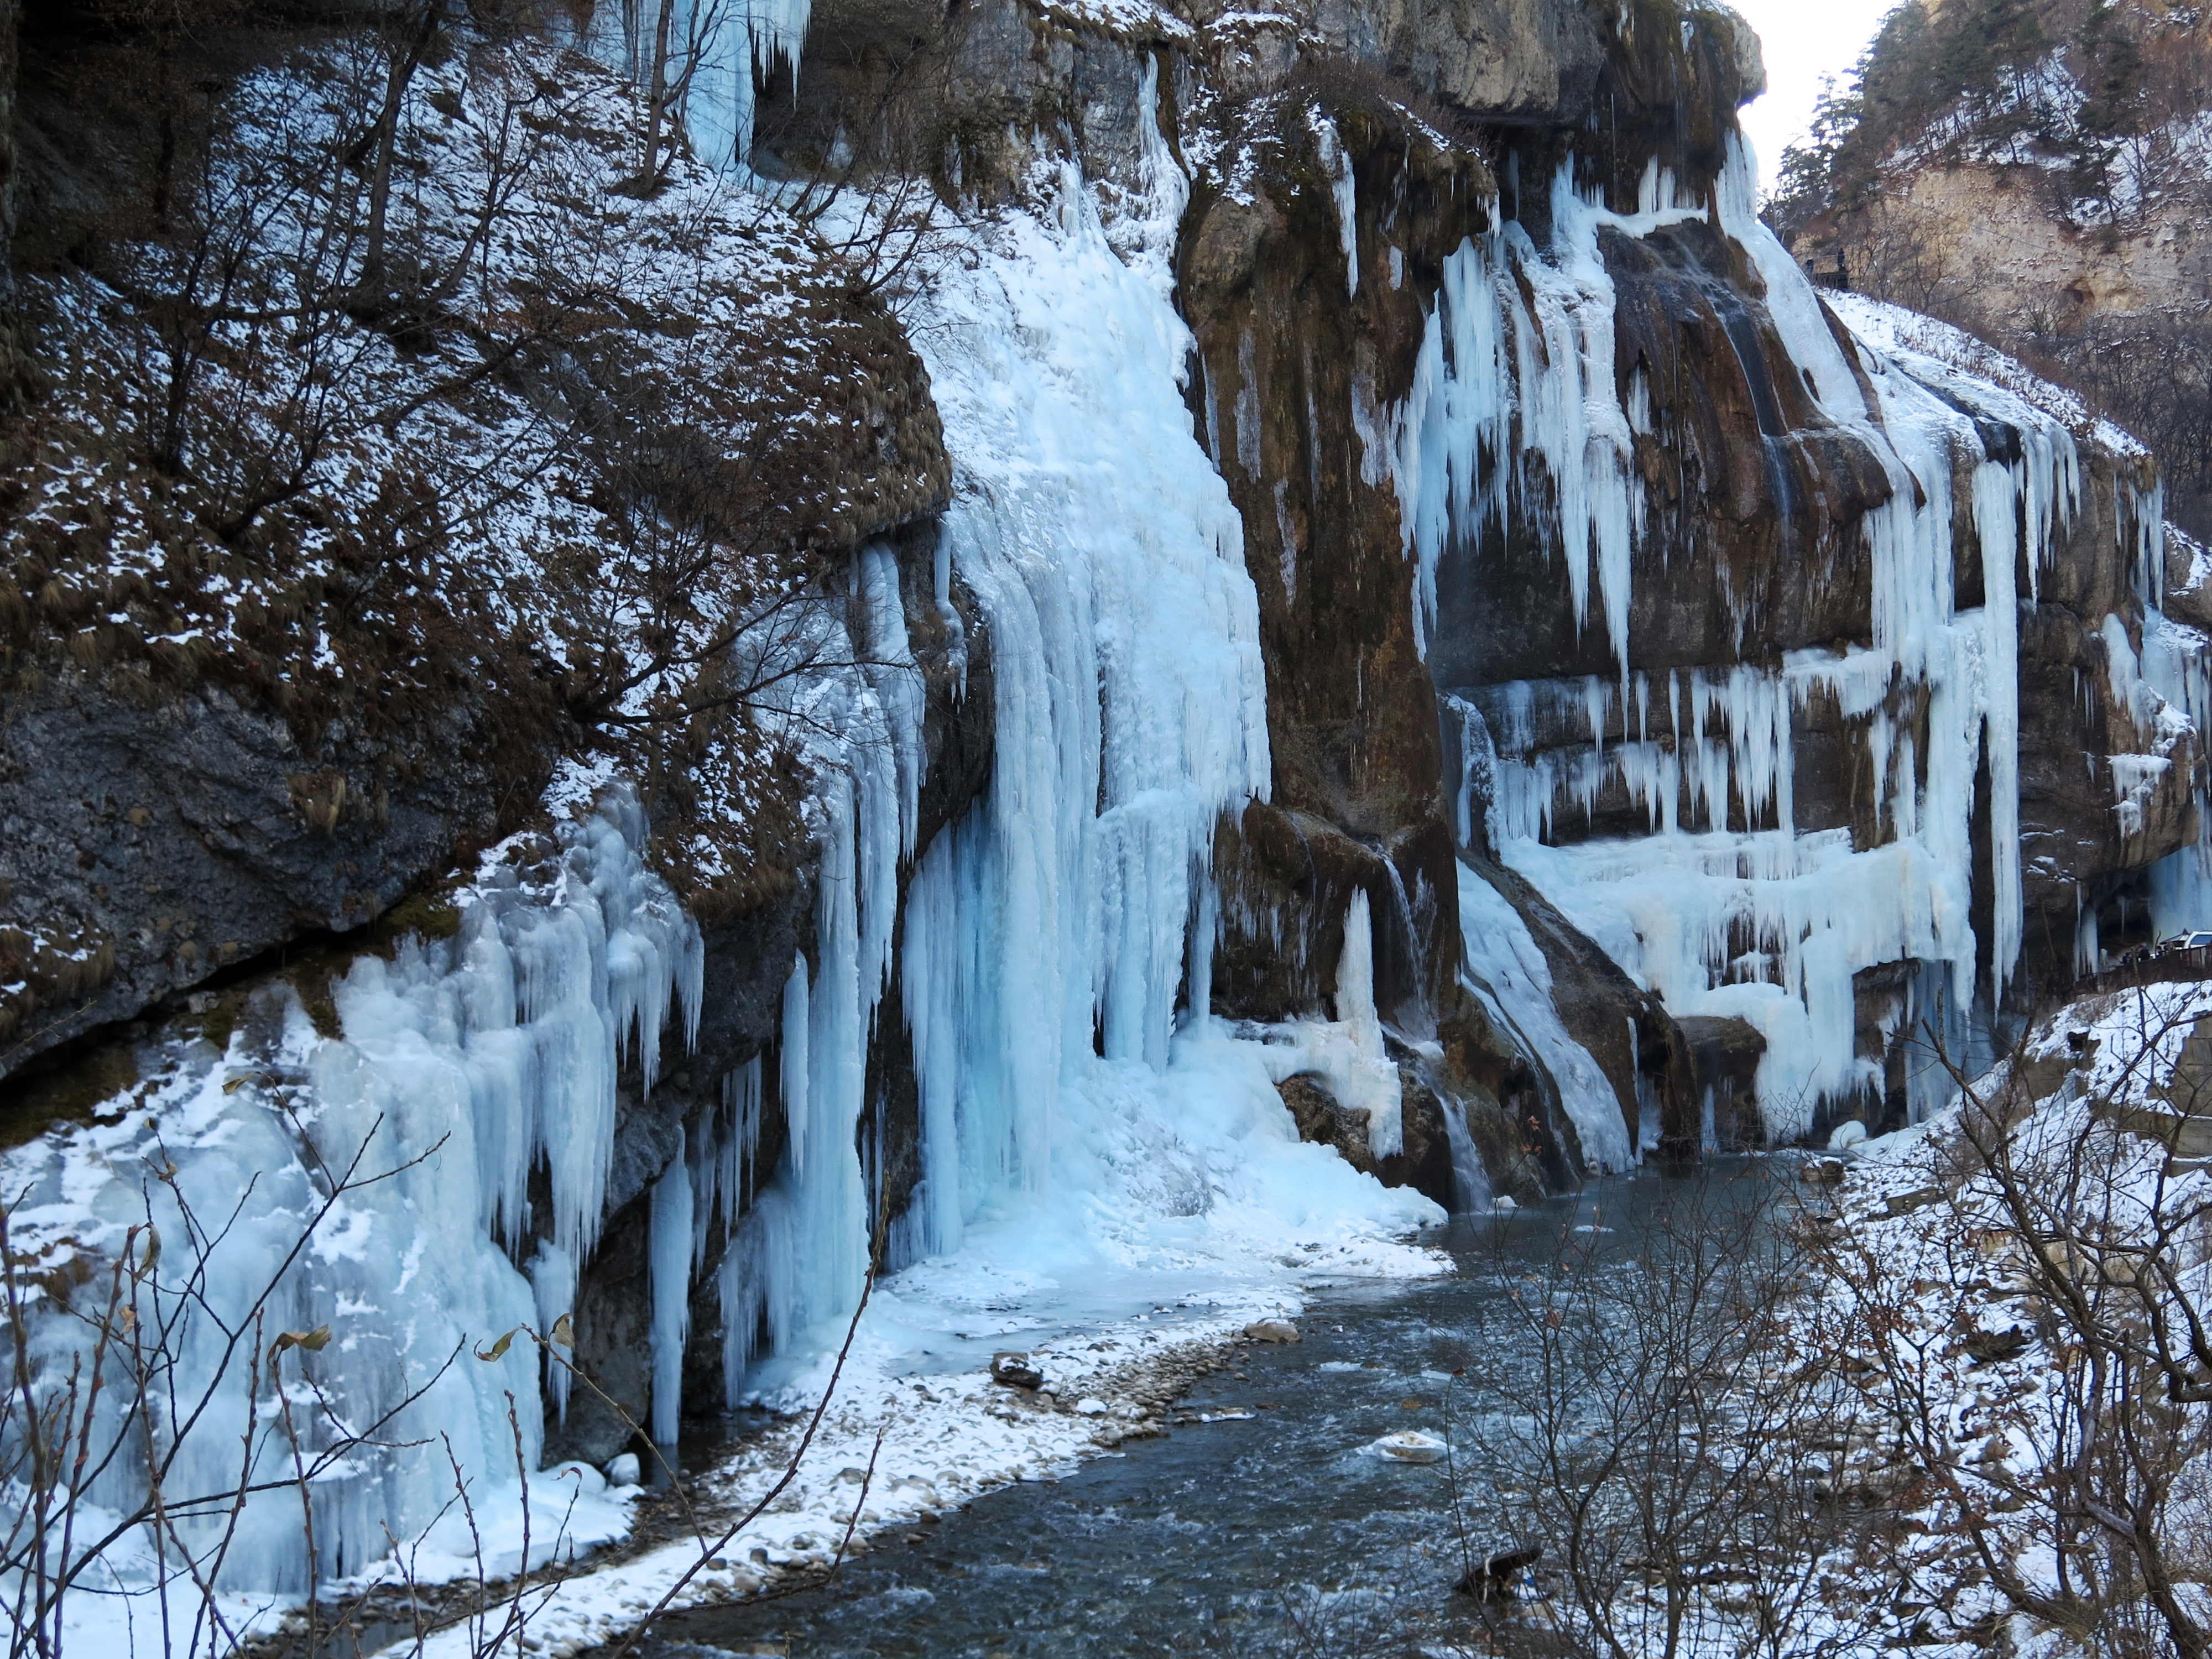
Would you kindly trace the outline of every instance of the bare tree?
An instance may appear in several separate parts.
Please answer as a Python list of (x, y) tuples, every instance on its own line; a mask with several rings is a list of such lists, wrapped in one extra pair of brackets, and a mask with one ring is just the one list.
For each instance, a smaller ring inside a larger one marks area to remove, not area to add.
[(2125, 1012), (2087, 1031), (2063, 1017), (2035, 1028), (1987, 1078), (1953, 1077), (1960, 1090), (1956, 1113), (1931, 1136), (1913, 1188), (1889, 1192), (1880, 1208), (1845, 1206), (1826, 1249), (1841, 1308), (1863, 1338), (1858, 1396), (1912, 1472), (1912, 1497), (1946, 1547), (1929, 1553), (1946, 1604), (1978, 1593), (1998, 1610), (2027, 1615), (2094, 1656), (2198, 1659), (2212, 1638), (2201, 1588), (2212, 1577), (2212, 1194), (2185, 1176), (2212, 1120), (2204, 1045), (2186, 987), (2124, 994)]
[[(1453, 1474), (1469, 1595), (1493, 1588), (1489, 1540), (1507, 1540), (1541, 1559), (1553, 1595), (1547, 1642), (1602, 1659), (1658, 1659), (1718, 1650), (1774, 1656), (1859, 1652), (1880, 1624), (1880, 1610), (1843, 1594), (1845, 1561), (1867, 1529), (1838, 1455), (1860, 1430), (1832, 1354), (1803, 1340), (1800, 1316), (1809, 1272), (1787, 1189), (1756, 1173), (1739, 1179), (1692, 1176), (1644, 1220), (1620, 1220), (1596, 1209), (1532, 1263), (1499, 1237), (1486, 1272), (1496, 1291), (1465, 1340), (1464, 1390), (1455, 1389)], [(1492, 1626), (1510, 1637), (1513, 1602), (1486, 1595), (1482, 1606)]]

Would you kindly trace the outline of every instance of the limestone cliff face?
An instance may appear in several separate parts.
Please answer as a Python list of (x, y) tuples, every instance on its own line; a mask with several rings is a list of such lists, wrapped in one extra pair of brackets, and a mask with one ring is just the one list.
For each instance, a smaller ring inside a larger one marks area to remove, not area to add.
[(2207, 465), (2212, 344), (2207, 307), (2212, 246), (2204, 229), (2212, 198), (2212, 155), (2203, 137), (2212, 80), (2212, 24), (2197, 9), (2157, 3), (2087, 6), (2056, 0), (2007, 7), (1975, 0), (1905, 5), (1886, 23), (1820, 138), (1795, 155), (1773, 216), (1819, 280), (1887, 299), (1952, 321), (2086, 393), (2158, 451), (2166, 465), (2169, 512), (2199, 538), (2212, 533), (2212, 472)]

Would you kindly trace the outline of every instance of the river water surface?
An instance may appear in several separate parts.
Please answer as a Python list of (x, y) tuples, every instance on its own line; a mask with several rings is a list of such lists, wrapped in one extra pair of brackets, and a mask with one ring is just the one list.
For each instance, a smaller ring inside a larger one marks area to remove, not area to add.
[[(1249, 1419), (1182, 1424), (1163, 1439), (1133, 1442), (1058, 1480), (1028, 1483), (988, 1495), (933, 1523), (882, 1534), (828, 1585), (777, 1601), (672, 1615), (637, 1650), (657, 1659), (784, 1653), (815, 1659), (1067, 1659), (1170, 1652), (1352, 1656), (1431, 1653), (1474, 1634), (1475, 1608), (1450, 1588), (1465, 1569), (1446, 1466), (1390, 1463), (1366, 1449), (1379, 1436), (1411, 1429), (1442, 1435), (1449, 1412), (1478, 1408), (1452, 1373), (1467, 1362), (1468, 1332), (1483, 1299), (1504, 1296), (1516, 1261), (1535, 1267), (1569, 1235), (1586, 1243), (1628, 1235), (1686, 1190), (1682, 1180), (1654, 1172), (1593, 1183), (1583, 1194), (1495, 1218), (1462, 1218), (1438, 1237), (1458, 1263), (1455, 1274), (1414, 1282), (1313, 1289), (1297, 1346), (1243, 1347), (1176, 1407), (1177, 1419), (1247, 1409)], [(1486, 1485), (1481, 1470), (1460, 1468), (1466, 1541), (1478, 1553), (1517, 1543), (1510, 1505)], [(1765, 1178), (1755, 1164), (1706, 1171), (1755, 1186)]]

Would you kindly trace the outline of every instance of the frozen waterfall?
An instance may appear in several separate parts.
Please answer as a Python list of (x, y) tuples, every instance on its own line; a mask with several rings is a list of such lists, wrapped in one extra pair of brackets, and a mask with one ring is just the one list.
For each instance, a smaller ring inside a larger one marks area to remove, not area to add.
[[(177, 1539), (220, 1562), (220, 1586), (296, 1595), (310, 1584), (300, 1495), (287, 1486), (295, 1454), (234, 1346), (268, 1349), (279, 1331), (330, 1333), (313, 1394), (288, 1378), (296, 1358), (269, 1357), (287, 1375), (307, 1459), (362, 1432), (382, 1445), (343, 1456), (311, 1483), (316, 1573), (325, 1580), (359, 1571), (386, 1555), (395, 1536), (454, 1557), (469, 1553), (448, 1454), (478, 1482), (482, 1522), (498, 1534), (522, 1470), (542, 1481), (533, 1560), (593, 1542), (622, 1525), (619, 1515), (574, 1513), (575, 1492), (535, 1474), (542, 1443), (538, 1349), (524, 1339), (489, 1359), (475, 1353), (519, 1326), (568, 1314), (577, 1261), (597, 1242), (614, 1138), (617, 1073), (629, 1060), (649, 1091), (668, 1036), (688, 1042), (701, 1013), (702, 938), (664, 883), (643, 866), (644, 817), (626, 793), (611, 792), (592, 816), (494, 848), (458, 895), (458, 927), (449, 939), (404, 941), (392, 961), (361, 956), (331, 993), (342, 1036), (325, 1034), (288, 986), (266, 991), (225, 1054), (196, 1043), (119, 1115), (9, 1154), (9, 1180), (24, 1196), (12, 1212), (10, 1246), (63, 1266), (119, 1251), (128, 1228), (150, 1222), (167, 1243), (143, 1283), (139, 1319), (179, 1357), (150, 1396), (168, 1494), (230, 1493), (241, 1480), (240, 1433), (251, 1434), (250, 1478), (274, 1484), (230, 1516), (228, 1499), (178, 1519)], [(109, 1515), (129, 1514), (145, 1486), (148, 1449), (113, 1403), (129, 1397), (118, 1374), (94, 1423), (91, 1443), (127, 1447), (88, 1493)], [(151, 1539), (109, 1558), (100, 1588), (130, 1594), (158, 1583), (161, 1559)], [(533, 1285), (511, 1253), (532, 1229), (532, 1169), (544, 1168), (553, 1213)], [(32, 1328), (51, 1364), (65, 1368), (78, 1335), (68, 1321), (40, 1320)]]
[[(1510, 221), (1451, 256), (1389, 451), (1425, 639), (1434, 639), (1437, 568), (1445, 552), (1516, 518), (1538, 524), (1560, 557), (1577, 623), (1595, 610), (1620, 667), (1614, 677), (1447, 689), (1446, 714), (1460, 732), (1462, 839), (1481, 800), (1492, 854), (1522, 872), (1675, 1013), (1740, 1015), (1766, 1036), (1759, 1091), (1770, 1136), (1806, 1132), (1820, 1104), (1881, 1088), (1880, 1060), (1856, 1052), (1853, 974), (1903, 960), (1942, 965), (1923, 1000), (1960, 1042), (1985, 953), (2002, 992), (2021, 950), (2016, 569), (2033, 588), (2081, 498), (2082, 467), (2066, 424), (2019, 397), (1882, 337), (1866, 302), (1844, 313), (1863, 336), (1848, 361), (1806, 278), (1754, 214), (1750, 171), (1739, 143), (1707, 204), (1686, 204), (1655, 162), (1633, 215), (1609, 212), (1562, 167), (1550, 188), (1551, 242), (1542, 248)], [(1861, 441), (1889, 475), (1893, 493), (1864, 525), (1873, 568), (1872, 637), (1865, 646), (1793, 652), (1785, 660), (1647, 672), (1632, 667), (1628, 633), (1631, 552), (1644, 530), (1632, 434), (1650, 428), (1649, 387), (1615, 385), (1612, 283), (1598, 249), (1599, 229), (1634, 236), (1702, 218), (1736, 243), (1761, 276), (1773, 326), (1823, 416)], [(1794, 811), (1793, 724), (1815, 696), (1832, 700), (1863, 743), (1880, 800), (1881, 840), (1856, 847), (1849, 830), (1802, 833)], [(1978, 940), (1972, 925), (1972, 820), (1981, 769), (1990, 783), (1993, 939)], [(1559, 844), (1565, 816), (1590, 817), (1608, 786), (1622, 789), (1646, 816), (1646, 836)], [(2159, 618), (2156, 696), (2202, 702), (2203, 653)], [(1985, 602), (1962, 607), (1953, 591), (1954, 524), (1970, 521)], [(2115, 757), (2116, 784), (2163, 763)], [(1924, 752), (1904, 710), (1925, 697)], [(2136, 502), (2133, 523), (2158, 523), (2155, 502)], [(1954, 503), (1953, 477), (1966, 477), (1972, 499)]]

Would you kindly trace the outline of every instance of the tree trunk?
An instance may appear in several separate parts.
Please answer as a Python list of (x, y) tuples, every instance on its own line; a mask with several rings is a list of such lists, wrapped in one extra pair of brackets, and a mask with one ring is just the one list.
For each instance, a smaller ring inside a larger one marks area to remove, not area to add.
[(394, 55), (388, 71), (385, 94), (375, 131), (368, 216), (360, 288), (372, 299), (383, 299), (389, 285), (386, 269), (389, 198), (399, 119), (411, 79), (425, 57), (442, 16), (443, 0), (423, 0), (411, 41)]
[(663, 116), (668, 94), (666, 70), (674, 0), (659, 0), (651, 64), (647, 123), (640, 183), (640, 188), (649, 192), (658, 182), (659, 156)]

